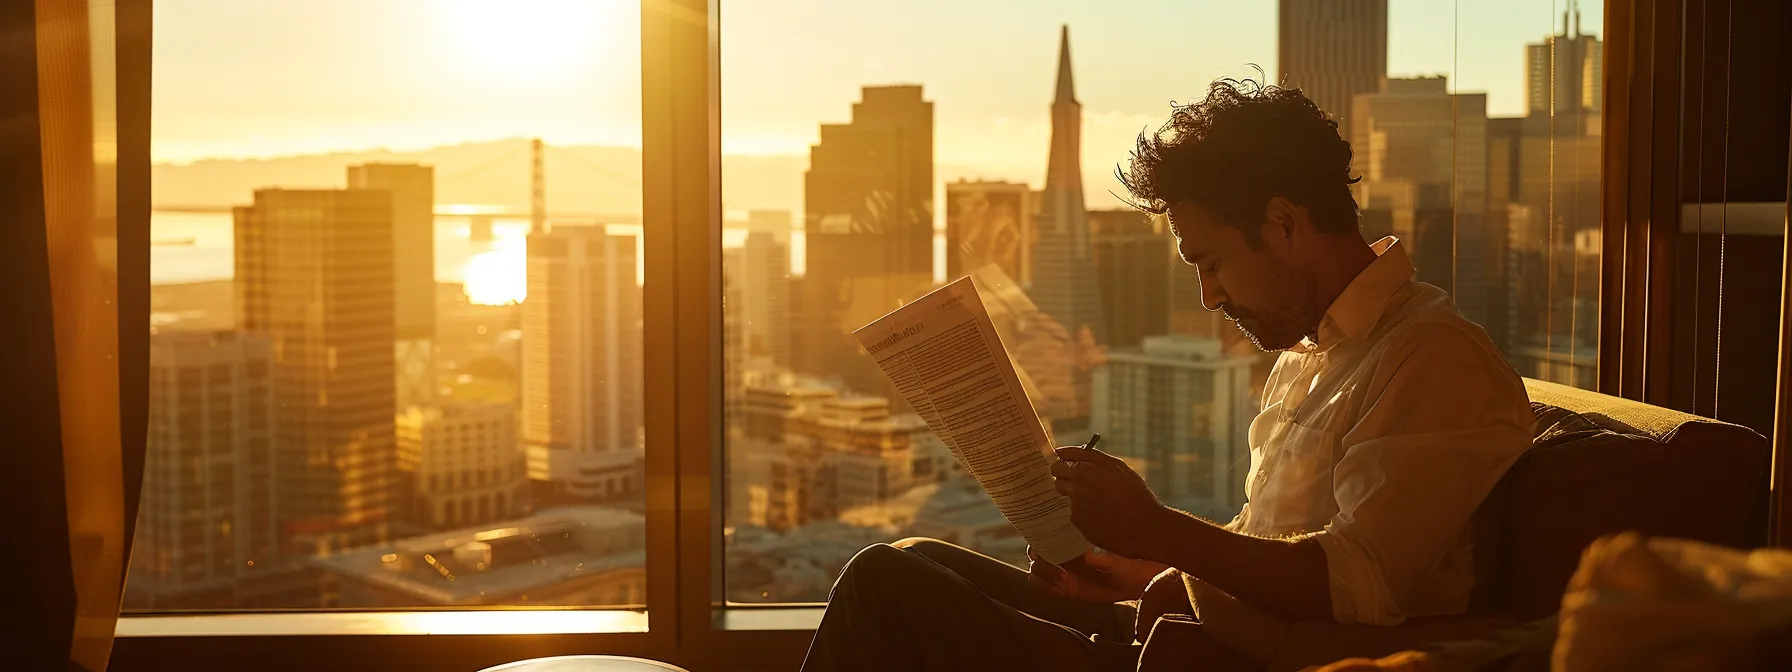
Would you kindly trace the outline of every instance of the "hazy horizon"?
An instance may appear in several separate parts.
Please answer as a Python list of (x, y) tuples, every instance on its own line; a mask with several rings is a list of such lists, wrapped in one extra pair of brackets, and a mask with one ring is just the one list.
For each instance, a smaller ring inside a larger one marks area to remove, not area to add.
[[(354, 153), (413, 153), (470, 143), (539, 136), (552, 145), (640, 148), (640, 3), (627, 0), (320, 0), (310, 3), (241, 3), (224, 0), (165, 0), (156, 4), (152, 161), (176, 167), (209, 159), (247, 161)], [(936, 163), (1037, 185), (1042, 182), (1059, 26), (1069, 25), (1078, 97), (1084, 106), (1084, 174), (1093, 195), (1111, 188), (1104, 181), (1139, 132), (1162, 123), (1172, 102), (1198, 97), (1213, 78), (1276, 72), (1276, 3), (1151, 0), (1093, 7), (1067, 0), (973, 3), (921, 0), (896, 6), (826, 0), (723, 2), (722, 154), (733, 157), (806, 157), (823, 123), (845, 123), (863, 85), (919, 83), (936, 106)], [(1490, 116), (1517, 116), (1523, 113), (1523, 46), (1561, 29), (1562, 0), (1510, 3), (1389, 0), (1389, 75), (1446, 74), (1457, 91), (1486, 91)], [(1600, 34), (1604, 8), (1596, 2), (1582, 11), (1587, 33)]]

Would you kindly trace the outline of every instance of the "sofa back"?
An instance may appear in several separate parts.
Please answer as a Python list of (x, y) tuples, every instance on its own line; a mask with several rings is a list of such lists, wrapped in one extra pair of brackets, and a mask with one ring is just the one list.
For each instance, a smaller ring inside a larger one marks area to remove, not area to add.
[(1475, 539), (1478, 581), (1472, 611), (1504, 612), (1524, 621), (1553, 613), (1586, 545), (1604, 534), (1633, 530), (1652, 535), (1687, 538), (1733, 547), (1755, 547), (1764, 542), (1769, 447), (1764, 437), (1745, 427), (1556, 384), (1525, 379), (1535, 418), (1532, 447), (1518, 460), (1477, 513)]

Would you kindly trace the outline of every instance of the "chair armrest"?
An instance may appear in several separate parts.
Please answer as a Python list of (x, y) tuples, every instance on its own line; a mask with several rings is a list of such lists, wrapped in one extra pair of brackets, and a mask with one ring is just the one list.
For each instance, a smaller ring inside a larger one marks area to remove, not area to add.
[(1513, 618), (1502, 614), (1480, 614), (1430, 617), (1411, 619), (1399, 626), (1374, 626), (1321, 621), (1294, 622), (1265, 670), (1269, 672), (1296, 670), (1354, 657), (1376, 658), (1445, 641), (1478, 638), (1514, 624)]

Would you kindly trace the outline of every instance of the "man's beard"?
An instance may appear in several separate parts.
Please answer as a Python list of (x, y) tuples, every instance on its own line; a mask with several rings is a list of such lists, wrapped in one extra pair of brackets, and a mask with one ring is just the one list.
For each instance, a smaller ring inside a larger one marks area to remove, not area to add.
[(1317, 308), (1312, 289), (1307, 283), (1297, 280), (1295, 286), (1289, 287), (1279, 305), (1275, 315), (1264, 315), (1235, 304), (1222, 305), (1221, 309), (1227, 318), (1259, 349), (1268, 352), (1282, 351), (1293, 347), (1315, 331), (1323, 313)]

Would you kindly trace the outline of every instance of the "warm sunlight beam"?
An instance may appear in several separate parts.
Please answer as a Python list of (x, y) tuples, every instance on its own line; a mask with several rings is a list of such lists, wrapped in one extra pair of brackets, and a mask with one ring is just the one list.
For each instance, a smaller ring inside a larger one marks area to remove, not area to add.
[(588, 0), (443, 0), (439, 13), (467, 66), (511, 76), (525, 78), (559, 75), (589, 64), (581, 62), (581, 55), (589, 53), (593, 41), (611, 39), (618, 31), (632, 26), (620, 26), (619, 3)]
[(525, 240), (518, 238), (501, 238), (493, 242), (491, 249), (474, 255), (467, 262), (464, 268), (463, 292), (471, 303), (485, 305), (503, 305), (520, 303), (527, 294)]

